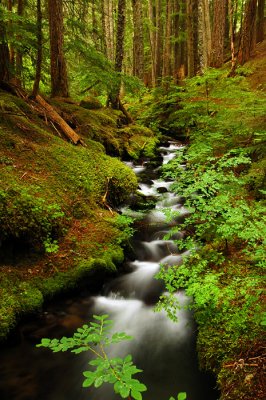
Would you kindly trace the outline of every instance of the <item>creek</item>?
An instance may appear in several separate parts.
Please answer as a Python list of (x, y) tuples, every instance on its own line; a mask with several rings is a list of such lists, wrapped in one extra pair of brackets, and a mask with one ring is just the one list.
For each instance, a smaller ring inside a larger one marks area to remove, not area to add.
[[(114, 346), (108, 351), (111, 356), (124, 356), (132, 353), (134, 362), (144, 372), (136, 376), (147, 385), (148, 390), (143, 396), (145, 400), (168, 400), (170, 396), (176, 396), (178, 392), (186, 392), (188, 400), (216, 400), (219, 396), (215, 388), (215, 380), (198, 369), (196, 346), (197, 329), (191, 312), (186, 306), (177, 311), (178, 323), (172, 322), (163, 311), (154, 313), (153, 309), (156, 302), (164, 291), (164, 284), (153, 277), (159, 270), (160, 264), (175, 265), (180, 264), (185, 253), (181, 254), (174, 242), (174, 236), (169, 240), (162, 239), (173, 225), (177, 225), (186, 215), (187, 211), (182, 204), (182, 198), (170, 192), (171, 183), (159, 179), (159, 170), (151, 163), (147, 162), (142, 165), (134, 165), (131, 161), (129, 164), (139, 177), (140, 192), (149, 199), (155, 199), (155, 207), (144, 213), (142, 219), (135, 224), (138, 228), (132, 240), (132, 249), (126, 263), (123, 274), (111, 280), (97, 293), (90, 295), (84, 291), (77, 296), (59, 300), (47, 306), (41, 315), (19, 325), (17, 339), (9, 343), (1, 349), (0, 380), (0, 400), (110, 400), (118, 398), (110, 386), (90, 390), (81, 388), (83, 379), (82, 372), (88, 368), (88, 355), (84, 353), (77, 355), (69, 353), (52, 353), (48, 350), (34, 347), (42, 337), (58, 337), (71, 335), (78, 326), (88, 322), (93, 314), (108, 314), (114, 322), (114, 331), (119, 332), (123, 331), (135, 338), (131, 341)], [(164, 164), (173, 158), (181, 145), (172, 141), (166, 146), (160, 148), (162, 159)], [(169, 224), (161, 208), (171, 208), (180, 212), (180, 216)], [(187, 305), (192, 301), (180, 290), (176, 295), (182, 307)]]

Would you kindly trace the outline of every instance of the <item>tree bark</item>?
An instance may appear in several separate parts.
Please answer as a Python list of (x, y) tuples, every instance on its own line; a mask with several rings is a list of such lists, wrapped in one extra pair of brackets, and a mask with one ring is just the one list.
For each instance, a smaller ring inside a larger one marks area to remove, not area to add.
[(240, 42), (240, 46), (238, 55), (238, 59), (239, 63), (243, 65), (247, 61), (250, 59), (251, 53), (254, 48), (255, 42), (255, 30), (256, 14), (257, 0), (248, 0), (245, 7), (245, 13), (244, 17), (241, 37)]
[[(178, 75), (180, 80), (184, 79), (187, 74), (188, 66), (188, 58), (187, 54), (188, 52), (187, 39), (186, 41), (185, 39), (181, 41), (180, 48), (180, 66)], [(180, 23), (182, 32), (186, 32), (187, 30), (186, 6), (186, 0), (181, 0), (181, 13), (182, 17)]]
[(201, 18), (202, 26), (201, 30), (202, 34), (202, 63), (204, 69), (210, 65), (211, 45), (211, 32), (210, 15), (209, 4), (208, 0), (201, 0)]
[(121, 81), (119, 78), (120, 73), (121, 75), (124, 55), (124, 44), (125, 24), (126, 2), (126, 0), (118, 0), (118, 19), (117, 23), (116, 44), (115, 69), (118, 74), (118, 80), (114, 85), (109, 97), (113, 109), (120, 109), (120, 99)]
[(153, 5), (153, 1), (149, 0), (148, 9), (149, 19), (149, 23), (151, 28), (149, 28), (149, 37), (151, 53), (151, 73), (152, 87), (155, 87), (156, 83), (156, 69), (155, 64), (156, 66), (155, 57), (156, 36), (155, 32), (156, 18), (156, 13), (155, 9)]
[(163, 77), (170, 77), (171, 73), (171, 38), (172, 28), (171, 30), (172, 24), (172, 15), (173, 11), (172, 6), (172, 2), (171, 0), (167, 0), (166, 5), (166, 13), (165, 34), (165, 41), (163, 59)]
[(39, 91), (39, 86), (41, 78), (42, 60), (42, 44), (43, 40), (42, 29), (42, 17), (41, 0), (37, 0), (37, 22), (36, 26), (37, 30), (37, 53), (36, 68), (35, 79), (33, 87), (32, 96), (34, 98), (36, 97)]
[(265, 4), (265, 0), (258, 0), (258, 14), (257, 23), (256, 42), (262, 42), (264, 39), (264, 14)]
[(174, 39), (173, 52), (173, 74), (174, 80), (177, 84), (178, 78), (178, 72), (180, 65), (180, 46), (179, 42), (180, 36), (180, 15), (179, 17), (180, 9), (180, 4), (179, 0), (174, 0), (173, 19), (173, 35)]
[[(3, 82), (7, 82), (9, 81), (11, 77), (11, 73), (10, 58), (9, 49), (6, 36), (6, 29), (5, 24), (3, 21), (1, 10), (0, 11), (0, 84)], [(0, 0), (0, 5), (2, 5), (4, 1)]]
[[(18, 84), (21, 85), (22, 73), (23, 64), (23, 60), (22, 53), (20, 49), (17, 49), (16, 54), (16, 76)], [(22, 17), (24, 12), (24, 0), (18, 0), (17, 8), (17, 12), (18, 16)], [(22, 39), (21, 38), (19, 35), (17, 38), (18, 41)]]
[(98, 38), (99, 40), (98, 33), (98, 23), (96, 15), (96, 2), (95, 0), (91, 0), (91, 6), (92, 24), (92, 36), (95, 48), (99, 51), (99, 43)]
[(234, 5), (232, 1), (233, 0), (228, 0), (229, 21), (229, 34), (230, 38), (231, 58), (231, 69), (229, 75), (231, 77), (235, 75), (236, 63), (235, 51), (234, 42), (234, 25), (233, 27), (234, 21)]
[(225, 30), (226, 10), (226, 6), (227, 0), (214, 0), (214, 11), (213, 20), (212, 39), (211, 58), (210, 65), (217, 68), (221, 67), (224, 61), (224, 46)]
[(163, 41), (163, 33), (162, 12), (162, 0), (156, 0), (156, 33), (155, 54), (155, 77), (157, 85), (160, 81), (162, 76), (162, 63)]
[(67, 69), (66, 64), (63, 47), (64, 41), (64, 36), (63, 32), (64, 28), (63, 21), (63, 0), (48, 0), (49, 27), (50, 31), (50, 46), (51, 68), (51, 97), (69, 97)]
[(113, 9), (113, 0), (101, 0), (102, 23), (103, 37), (103, 43), (104, 53), (110, 61), (114, 62), (114, 30)]
[(197, 71), (198, 61), (198, 26), (197, 22), (198, 18), (198, 0), (187, 0), (187, 10), (186, 8), (187, 16), (187, 45), (188, 67), (188, 77), (192, 77), (196, 75)]
[(144, 74), (144, 48), (143, 25), (143, 19), (142, 0), (132, 0), (133, 16), (134, 33), (133, 42), (133, 74), (143, 80)]
[[(9, 44), (10, 63), (10, 68), (11, 66), (12, 71), (15, 71), (15, 51), (13, 46)], [(13, 10), (13, 6), (14, 0), (8, 0), (7, 3), (7, 7), (8, 11), (12, 12)], [(11, 32), (12, 30), (12, 21), (9, 21), (8, 26), (9, 24), (10, 30)], [(2, 4), (5, 4), (5, 1), (2, 1)]]

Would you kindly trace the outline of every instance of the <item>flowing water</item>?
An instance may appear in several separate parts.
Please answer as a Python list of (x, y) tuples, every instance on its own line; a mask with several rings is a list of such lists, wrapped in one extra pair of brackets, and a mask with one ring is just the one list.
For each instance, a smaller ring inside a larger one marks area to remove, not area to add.
[[(114, 322), (114, 332), (124, 331), (135, 338), (131, 341), (112, 346), (109, 351), (110, 356), (122, 356), (132, 353), (134, 361), (144, 372), (137, 377), (147, 385), (148, 390), (144, 395), (145, 400), (165, 400), (181, 391), (187, 392), (188, 400), (214, 400), (218, 398), (214, 380), (198, 370), (195, 347), (196, 335), (196, 328), (192, 312), (186, 307), (192, 301), (181, 290), (176, 295), (182, 307), (177, 311), (178, 323), (173, 323), (164, 312), (154, 313), (153, 308), (160, 295), (164, 292), (164, 283), (154, 278), (161, 264), (172, 265), (179, 265), (186, 253), (181, 253), (173, 240), (182, 237), (182, 232), (173, 236), (171, 240), (162, 240), (171, 227), (179, 223), (188, 212), (182, 205), (182, 198), (170, 192), (171, 183), (158, 179), (159, 172), (148, 163), (141, 165), (129, 164), (140, 178), (140, 192), (145, 196), (156, 198), (156, 207), (150, 211), (146, 212), (132, 241), (133, 255), (126, 265), (127, 272), (107, 283), (99, 294), (90, 297), (87, 293), (81, 293), (79, 297), (59, 301), (55, 304), (50, 304), (40, 316), (19, 326), (16, 340), (1, 349), (0, 380), (0, 400), (111, 400), (117, 398), (109, 385), (98, 389), (82, 389), (82, 371), (87, 370), (88, 354), (75, 355), (66, 353), (52, 354), (49, 350), (36, 348), (35, 344), (43, 337), (59, 337), (72, 334), (74, 329), (87, 322), (93, 314), (108, 314)], [(160, 147), (164, 164), (175, 157), (176, 151), (181, 146), (173, 142), (167, 147)], [(169, 224), (161, 208), (171, 208), (180, 212), (180, 216)]]

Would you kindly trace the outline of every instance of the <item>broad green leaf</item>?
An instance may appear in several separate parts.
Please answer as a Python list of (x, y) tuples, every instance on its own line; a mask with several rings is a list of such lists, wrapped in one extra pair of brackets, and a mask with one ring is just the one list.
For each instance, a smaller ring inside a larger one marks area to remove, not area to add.
[(187, 398), (187, 396), (185, 392), (182, 392), (178, 394), (178, 400), (186, 400)]
[(120, 391), (124, 385), (121, 381), (116, 381), (114, 385), (114, 389), (115, 393), (120, 393)]
[(91, 371), (87, 371), (82, 374), (85, 376), (86, 376), (85, 373), (87, 373), (87, 377), (86, 378), (83, 382), (82, 386), (85, 387), (89, 387), (93, 384), (95, 379), (95, 375), (91, 372), (91, 374), (88, 373)]
[(147, 391), (147, 389), (146, 385), (143, 384), (139, 382), (140, 383), (134, 384), (133, 389), (138, 391), (140, 392)]
[(102, 376), (101, 376), (97, 378), (96, 377), (94, 384), (95, 388), (97, 388), (101, 386), (103, 382), (104, 381)]
[(136, 400), (142, 400), (142, 396), (141, 393), (136, 390), (131, 390), (131, 396)]
[(129, 353), (125, 358), (124, 360), (125, 362), (129, 362), (132, 361), (132, 357)]
[(130, 392), (130, 388), (129, 388), (125, 385), (123, 385), (120, 390), (119, 392), (122, 398), (127, 398), (129, 396)]

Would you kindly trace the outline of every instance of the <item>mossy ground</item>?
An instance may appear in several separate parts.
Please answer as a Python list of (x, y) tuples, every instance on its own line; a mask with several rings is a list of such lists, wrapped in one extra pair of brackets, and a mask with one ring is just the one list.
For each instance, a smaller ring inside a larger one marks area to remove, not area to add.
[[(138, 157), (143, 150), (143, 144), (135, 148), (140, 136), (145, 143), (153, 143), (153, 149), (157, 142), (153, 134), (145, 128), (123, 128), (120, 114), (107, 109), (88, 110), (77, 105), (57, 100), (53, 102), (59, 112), (82, 136), (87, 147), (75, 146), (67, 142), (59, 132), (24, 101), (5, 92), (0, 91), (0, 222), (1, 226), (0, 241), (0, 316), (1, 322), (0, 339), (4, 338), (15, 324), (18, 316), (35, 310), (41, 306), (44, 299), (62, 291), (72, 288), (90, 278), (92, 271), (102, 270), (103, 275), (116, 270), (115, 264), (121, 263), (123, 259), (121, 243), (126, 236), (112, 208), (124, 201), (137, 187), (137, 179), (133, 172), (118, 159), (106, 154), (121, 155), (134, 153)], [(129, 134), (132, 141), (132, 152), (128, 140)]]

